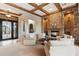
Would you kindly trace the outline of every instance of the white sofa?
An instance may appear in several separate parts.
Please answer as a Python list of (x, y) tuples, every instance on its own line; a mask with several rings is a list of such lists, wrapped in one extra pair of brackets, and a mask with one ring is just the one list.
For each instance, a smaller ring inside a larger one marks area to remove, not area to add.
[(73, 38), (71, 39), (64, 38), (59, 40), (53, 41), (51, 41), (51, 42), (50, 51), (49, 49), (50, 56), (74, 56), (75, 55), (75, 51), (74, 40)]

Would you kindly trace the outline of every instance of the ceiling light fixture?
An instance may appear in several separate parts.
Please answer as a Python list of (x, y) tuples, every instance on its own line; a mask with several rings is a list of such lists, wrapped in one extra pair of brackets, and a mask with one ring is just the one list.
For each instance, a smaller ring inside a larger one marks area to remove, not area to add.
[(10, 17), (11, 17), (10, 10), (11, 9), (9, 9), (6, 14), (5, 16)]
[(11, 15), (10, 14), (6, 14), (7, 17), (11, 17)]

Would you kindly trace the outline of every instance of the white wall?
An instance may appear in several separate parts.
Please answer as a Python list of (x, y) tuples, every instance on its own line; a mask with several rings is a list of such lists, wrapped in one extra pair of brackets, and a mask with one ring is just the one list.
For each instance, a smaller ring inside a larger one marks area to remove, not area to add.
[[(28, 22), (29, 19), (33, 20), (35, 23), (35, 33), (38, 33), (36, 34), (41, 33), (41, 17), (36, 16), (29, 13), (26, 13), (24, 14), (19, 17), (18, 24), (18, 29), (19, 39), (23, 34), (27, 35), (25, 34), (29, 33), (29, 29)], [(23, 21), (25, 21), (25, 33), (23, 33)]]

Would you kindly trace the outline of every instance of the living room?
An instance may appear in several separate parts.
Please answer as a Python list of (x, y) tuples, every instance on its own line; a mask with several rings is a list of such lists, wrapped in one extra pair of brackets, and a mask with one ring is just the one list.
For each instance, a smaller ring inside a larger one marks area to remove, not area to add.
[(78, 38), (79, 33), (78, 12), (78, 6), (79, 4), (77, 3), (0, 3), (0, 30), (1, 28), (0, 33), (0, 56), (79, 56), (78, 49), (79, 49), (78, 44), (79, 46), (79, 36)]

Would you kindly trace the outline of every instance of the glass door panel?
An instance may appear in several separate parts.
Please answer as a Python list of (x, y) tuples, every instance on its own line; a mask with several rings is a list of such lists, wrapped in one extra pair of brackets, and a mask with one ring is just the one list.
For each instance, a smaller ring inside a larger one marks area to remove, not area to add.
[(13, 22), (13, 38), (16, 38), (17, 36), (17, 23), (15, 22)]
[(7, 21), (2, 21), (2, 39), (12, 38), (10, 37), (12, 36), (11, 33), (12, 29), (11, 28), (11, 22)]

